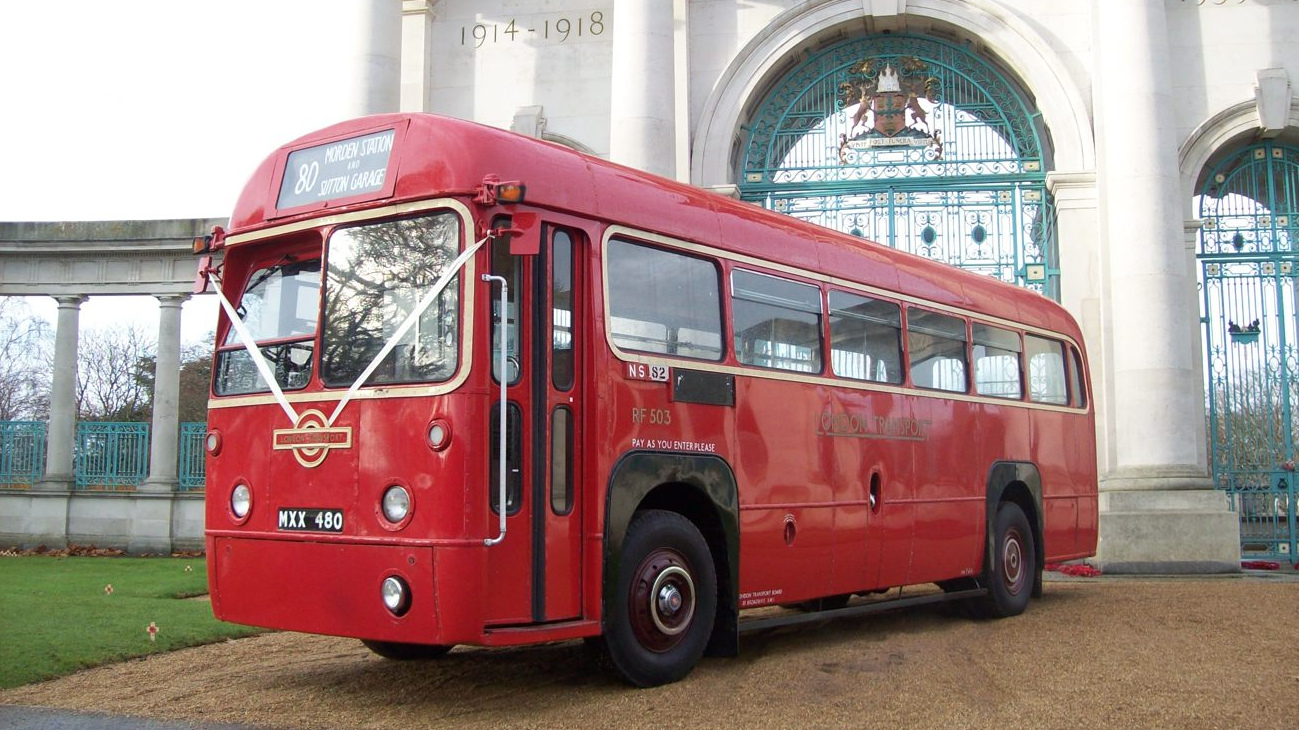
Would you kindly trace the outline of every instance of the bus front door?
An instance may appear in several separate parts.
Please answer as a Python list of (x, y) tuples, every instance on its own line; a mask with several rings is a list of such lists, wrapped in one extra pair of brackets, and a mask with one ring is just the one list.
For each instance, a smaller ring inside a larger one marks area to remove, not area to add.
[[(532, 256), (511, 256), (507, 240), (492, 241), (492, 274), (505, 278), (508, 284), (507, 310), (502, 313), (498, 291), (493, 291), (491, 333), (494, 382), (500, 383), (499, 348), (506, 348), (506, 429), (507, 537), (489, 550), (488, 624), (515, 625), (572, 620), (581, 615), (581, 469), (582, 362), (578, 347), (587, 347), (580, 324), (582, 275), (578, 231), (551, 225), (542, 225), (540, 252)], [(488, 491), (494, 525), (498, 500), (499, 401), (493, 397), (491, 411), (491, 479)], [(506, 317), (505, 342), (500, 343), (499, 317)]]

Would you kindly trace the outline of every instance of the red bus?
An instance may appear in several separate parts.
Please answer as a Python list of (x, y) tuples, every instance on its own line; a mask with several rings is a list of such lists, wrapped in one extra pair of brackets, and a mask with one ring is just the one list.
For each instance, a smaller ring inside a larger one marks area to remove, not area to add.
[(213, 612), (227, 622), (358, 638), (387, 658), (431, 657), (458, 645), (502, 646), (588, 638), (627, 681), (643, 687), (678, 680), (705, 654), (735, 655), (742, 629), (954, 599), (989, 617), (1019, 614), (1040, 590), (1043, 563), (1091, 556), (1097, 540), (1096, 454), (1084, 346), (1076, 323), (1059, 305), (1035, 293), (540, 141), (432, 114), (393, 114), (340, 123), (282, 146), (259, 167), (239, 199), (229, 225), (195, 244), (224, 254), (220, 267), (203, 258), (200, 280), (222, 293), (207, 437), (206, 541)]

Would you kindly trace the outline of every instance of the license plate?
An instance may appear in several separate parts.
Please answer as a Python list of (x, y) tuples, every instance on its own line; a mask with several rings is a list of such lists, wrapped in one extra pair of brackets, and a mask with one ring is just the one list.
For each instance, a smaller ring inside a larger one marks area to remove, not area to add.
[(339, 509), (297, 508), (280, 508), (278, 514), (278, 529), (290, 531), (319, 532), (341, 533), (343, 529), (343, 511)]

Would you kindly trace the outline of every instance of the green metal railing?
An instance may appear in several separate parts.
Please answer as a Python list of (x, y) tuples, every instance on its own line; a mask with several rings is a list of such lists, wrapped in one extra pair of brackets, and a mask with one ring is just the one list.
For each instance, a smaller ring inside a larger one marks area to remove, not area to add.
[(149, 423), (79, 422), (77, 426), (77, 439), (74, 461), (75, 488), (79, 490), (114, 491), (131, 491), (148, 476), (149, 444)]
[(42, 422), (28, 421), (0, 421), (0, 486), (21, 489), (31, 488), (42, 477), (45, 458), (46, 424)]
[[(133, 491), (148, 477), (150, 452), (150, 425), (146, 423), (79, 422), (74, 449), (74, 489), (89, 491)], [(43, 477), (46, 457), (47, 423), (32, 421), (0, 421), (0, 489), (30, 489)], [(201, 491), (204, 487), (205, 469), (203, 444), (207, 424), (200, 422), (180, 423), (178, 466), (178, 491)]]
[(183, 491), (195, 491), (204, 489), (205, 479), (205, 457), (204, 442), (207, 430), (205, 422), (187, 422), (181, 424), (178, 464), (179, 489)]

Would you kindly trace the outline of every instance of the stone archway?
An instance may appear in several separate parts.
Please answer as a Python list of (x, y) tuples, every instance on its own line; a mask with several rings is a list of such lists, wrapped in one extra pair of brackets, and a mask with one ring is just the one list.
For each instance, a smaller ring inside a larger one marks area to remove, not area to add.
[[(791, 58), (814, 47), (818, 42), (844, 28), (859, 30), (867, 14), (861, 0), (830, 0), (819, 3), (805, 3), (778, 16), (769, 27), (739, 52), (718, 81), (703, 108), (692, 149), (691, 183), (704, 187), (723, 188), (736, 185), (735, 143), (754, 108)], [(895, 4), (901, 13), (876, 13), (876, 18), (886, 17), (904, 24), (908, 17), (953, 28), (987, 46), (1034, 95), (1045, 125), (1052, 133), (1056, 169), (1066, 174), (1089, 173), (1095, 169), (1095, 146), (1084, 96), (1071, 81), (1063, 63), (1044, 38), (993, 0), (905, 0)]]

